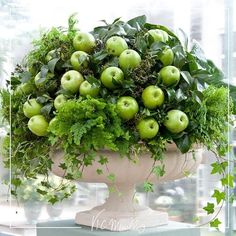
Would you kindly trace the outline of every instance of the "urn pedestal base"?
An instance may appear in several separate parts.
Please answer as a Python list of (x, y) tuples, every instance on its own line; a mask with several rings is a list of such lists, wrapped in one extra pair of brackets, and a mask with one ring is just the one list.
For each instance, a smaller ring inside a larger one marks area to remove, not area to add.
[(149, 208), (139, 212), (130, 213), (126, 215), (124, 214), (112, 214), (115, 212), (111, 212), (104, 210), (99, 211), (93, 210), (90, 211), (77, 213), (75, 221), (77, 225), (86, 225), (88, 226), (92, 224), (91, 229), (94, 230), (100, 229), (104, 229), (112, 231), (123, 231), (132, 230), (141, 231), (147, 228), (152, 227), (164, 225), (168, 225), (168, 214), (164, 212), (155, 211)]
[(116, 184), (117, 191), (110, 193), (104, 204), (96, 207), (90, 210), (82, 212), (78, 212), (76, 215), (75, 222), (80, 225), (84, 225), (89, 226), (93, 229), (104, 229), (114, 231), (139, 230), (143, 228), (152, 227), (168, 224), (168, 214), (165, 212), (155, 211), (148, 207), (139, 205), (137, 200), (135, 200), (135, 186), (133, 185)]

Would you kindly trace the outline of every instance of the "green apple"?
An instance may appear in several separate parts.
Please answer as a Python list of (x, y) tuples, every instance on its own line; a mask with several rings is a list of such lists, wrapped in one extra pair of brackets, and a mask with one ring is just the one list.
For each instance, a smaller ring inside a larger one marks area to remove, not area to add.
[(56, 56), (56, 50), (55, 49), (50, 51), (49, 51), (46, 56), (45, 60), (47, 61), (45, 62), (48, 62), (55, 58)]
[(83, 81), (80, 86), (79, 91), (80, 95), (84, 96), (91, 95), (89, 96), (94, 97), (98, 96), (100, 89), (100, 87), (99, 87), (94, 84), (89, 83), (88, 81)]
[(122, 119), (127, 120), (133, 119), (134, 117), (137, 113), (139, 109), (139, 107), (137, 101), (133, 98), (129, 96), (123, 96), (125, 97), (120, 97), (117, 102), (117, 110), (118, 114)]
[[(107, 67), (102, 73), (100, 78), (103, 85), (108, 88), (111, 89), (113, 89), (117, 87), (117, 85), (122, 83), (124, 79), (124, 74), (122, 70), (120, 68), (116, 67)], [(116, 81), (115, 82), (115, 83), (112, 82)]]
[(162, 90), (158, 87), (154, 85), (150, 85), (143, 90), (142, 95), (142, 99), (144, 106), (150, 109), (153, 109), (160, 106), (164, 103), (164, 94)]
[(81, 84), (84, 80), (83, 76), (78, 71), (74, 70), (70, 70), (63, 75), (61, 79), (61, 85), (63, 89), (72, 93), (75, 93), (79, 91), (79, 88)]
[(168, 86), (175, 85), (173, 86), (177, 85), (180, 79), (180, 73), (179, 69), (174, 66), (166, 66), (162, 68), (159, 73), (160, 73), (160, 77), (164, 85)]
[(78, 51), (83, 51), (89, 53), (95, 48), (96, 44), (96, 42), (94, 36), (92, 34), (84, 32), (78, 32), (76, 36), (74, 37), (73, 42), (73, 47)]
[(20, 84), (19, 87), (18, 85), (15, 91), (15, 93), (20, 95), (24, 94), (28, 94), (32, 93), (33, 89), (34, 91), (34, 86), (30, 83), (22, 83), (24, 84)]
[(186, 129), (189, 123), (189, 122), (188, 118), (186, 114), (180, 110), (172, 110), (168, 111), (167, 115), (163, 124), (171, 133), (179, 133)]
[(110, 38), (106, 41), (106, 48), (107, 52), (111, 55), (118, 56), (125, 50), (128, 49), (128, 46), (125, 40), (121, 37), (117, 36), (114, 36)]
[(153, 41), (156, 42), (166, 42), (168, 39), (168, 35), (165, 31), (158, 29), (152, 29), (148, 31), (147, 34), (149, 36), (151, 36)]
[(172, 64), (174, 59), (174, 54), (171, 48), (165, 48), (162, 52), (159, 59), (160, 59), (160, 60), (164, 66), (167, 66)]
[(48, 128), (49, 125), (47, 121), (43, 115), (36, 115), (32, 117), (31, 117), (28, 123), (28, 127), (32, 133), (33, 133), (38, 136), (46, 136)]
[(55, 117), (51, 119), (49, 123), (48, 129), (50, 132), (50, 129), (54, 124), (57, 120), (57, 117)]
[(37, 102), (36, 99), (31, 99), (27, 101), (26, 101), (23, 106), (23, 111), (25, 116), (29, 118), (31, 118), (33, 116), (40, 114), (42, 106), (42, 105)]
[(72, 66), (74, 70), (78, 70), (79, 71), (81, 69), (86, 68), (88, 67), (89, 59), (89, 55), (85, 52), (81, 51), (77, 51), (73, 53), (70, 59), (71, 63)]
[(57, 96), (54, 101), (54, 106), (57, 111), (67, 100), (67, 98), (62, 94), (61, 94)]
[(54, 74), (49, 72), (49, 73), (46, 74), (46, 78), (41, 77), (41, 72), (39, 72), (35, 77), (35, 84), (37, 88), (42, 88), (48, 81), (49, 80), (53, 78), (54, 76)]
[(139, 54), (134, 50), (130, 49), (126, 49), (120, 54), (119, 59), (119, 66), (123, 69), (133, 69), (139, 66), (141, 62), (141, 58)]
[(156, 120), (152, 118), (146, 118), (148, 119), (143, 119), (139, 121), (136, 127), (139, 133), (140, 138), (143, 139), (150, 139), (154, 138), (157, 134), (159, 130), (159, 126)]

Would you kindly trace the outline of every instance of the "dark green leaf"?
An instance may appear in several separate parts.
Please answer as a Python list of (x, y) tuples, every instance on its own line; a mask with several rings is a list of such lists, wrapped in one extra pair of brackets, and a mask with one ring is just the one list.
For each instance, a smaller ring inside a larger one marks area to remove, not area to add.
[(100, 51), (96, 53), (92, 56), (92, 59), (95, 61), (101, 61), (105, 59), (109, 54), (105, 51)]
[(186, 33), (180, 28), (178, 30), (178, 38), (180, 39), (181, 43), (186, 51), (188, 50), (188, 37)]
[(146, 16), (144, 15), (140, 16), (139, 16), (132, 19), (127, 22), (129, 25), (135, 28), (140, 29), (138, 28), (144, 26), (144, 25), (146, 22)]
[(48, 192), (40, 189), (35, 190), (40, 194), (42, 195), (46, 195), (47, 193)]
[(60, 163), (59, 166), (61, 169), (66, 170), (67, 168), (66, 164), (64, 163)]
[(29, 81), (31, 78), (31, 73), (27, 71), (23, 71), (25, 72), (21, 73), (20, 77), (21, 79), (20, 78), (21, 83), (25, 83)]
[(96, 171), (98, 175), (104, 174), (103, 173), (102, 169), (97, 169)]
[(126, 31), (127, 36), (133, 36), (139, 31), (137, 29), (126, 23), (125, 23), (123, 27), (124, 27), (125, 33)]
[(12, 178), (11, 180), (11, 184), (15, 186), (16, 187), (20, 186), (22, 183), (21, 179), (17, 178)]
[(168, 99), (170, 103), (175, 100), (176, 96), (175, 90), (173, 89), (166, 89), (167, 95), (168, 95)]
[(108, 162), (108, 161), (107, 157), (103, 156), (101, 156), (100, 155), (99, 160), (98, 162), (102, 165), (109, 163)]
[(48, 66), (44, 65), (45, 66), (42, 66), (40, 73), (40, 78), (46, 78), (49, 70)]
[(193, 80), (193, 79), (189, 72), (187, 71), (182, 71), (180, 72), (182, 77), (189, 85), (192, 84)]
[(61, 58), (55, 58), (51, 60), (48, 62), (48, 68), (51, 73), (54, 73), (55, 67), (57, 63), (60, 59)]
[(119, 21), (120, 21), (121, 17), (119, 17), (115, 19), (112, 23), (113, 24), (114, 24)]
[(92, 85), (99, 87), (100, 87), (101, 83), (100, 80), (96, 79), (94, 76), (90, 75), (85, 77), (88, 82)]
[(176, 98), (178, 102), (179, 102), (186, 99), (187, 98), (181, 89), (177, 89), (175, 93), (176, 93)]
[(55, 194), (53, 197), (49, 199), (49, 203), (51, 203), (53, 205), (60, 200), (58, 198)]
[(188, 152), (191, 146), (191, 142), (188, 135), (187, 134), (178, 139), (175, 139), (174, 141), (179, 149), (180, 149), (181, 152), (184, 153)]
[(48, 117), (48, 116), (50, 113), (53, 107), (53, 105), (54, 104), (50, 103), (48, 104), (47, 104), (41, 108), (41, 113), (47, 117)]
[(49, 101), (50, 100), (52, 99), (47, 95), (42, 95), (44, 96), (40, 96), (36, 98), (36, 101), (42, 104), (43, 104)]

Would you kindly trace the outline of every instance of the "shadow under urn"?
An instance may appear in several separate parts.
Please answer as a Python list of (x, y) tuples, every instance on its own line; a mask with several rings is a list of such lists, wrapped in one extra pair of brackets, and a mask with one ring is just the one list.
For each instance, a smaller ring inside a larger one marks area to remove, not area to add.
[[(194, 173), (197, 169), (202, 159), (202, 150), (200, 147), (196, 147), (190, 152), (183, 154), (180, 152), (174, 144), (168, 144), (164, 156), (163, 163), (165, 167), (165, 174), (161, 177), (157, 178), (156, 174), (150, 173), (153, 167), (154, 161), (151, 157), (151, 153), (142, 153), (137, 157), (131, 156), (131, 160), (125, 157), (121, 158), (119, 153), (114, 152), (107, 150), (102, 150), (97, 152), (97, 157), (91, 166), (84, 167), (82, 178), (77, 181), (91, 183), (105, 183), (109, 186), (115, 186), (117, 191), (108, 193), (109, 195), (104, 204), (95, 207), (90, 210), (76, 213), (75, 222), (80, 225), (90, 226), (95, 229), (105, 229), (113, 231), (117, 231), (136, 230), (140, 228), (156, 227), (157, 226), (168, 224), (168, 213), (154, 210), (146, 206), (140, 206), (137, 201), (134, 200), (135, 192), (135, 185), (143, 183), (147, 180), (155, 184), (178, 179), (185, 177), (186, 173)], [(59, 167), (62, 162), (63, 164), (63, 152), (59, 150), (52, 152), (51, 156), (54, 163), (52, 167), (52, 172), (56, 175), (62, 177), (65, 175), (65, 171)], [(106, 156), (108, 160), (107, 166), (101, 165), (98, 161), (101, 155)], [(111, 173), (115, 175), (115, 183), (111, 183), (107, 177)], [(96, 172), (97, 169), (102, 169), (103, 174), (99, 176)], [(156, 161), (155, 165), (161, 164), (160, 161)], [(135, 164), (133, 160), (137, 161)]]

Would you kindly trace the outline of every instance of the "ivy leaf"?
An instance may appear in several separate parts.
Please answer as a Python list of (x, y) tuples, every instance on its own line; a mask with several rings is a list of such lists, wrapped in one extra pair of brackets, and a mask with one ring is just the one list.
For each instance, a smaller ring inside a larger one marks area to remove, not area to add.
[(53, 187), (46, 181), (41, 181), (42, 186), (49, 188)]
[(64, 163), (60, 163), (59, 167), (64, 170), (68, 169), (67, 168), (66, 164)]
[(229, 174), (227, 174), (224, 179), (223, 177), (221, 180), (222, 185), (225, 186), (229, 186), (231, 188), (235, 187), (234, 186), (234, 176)]
[(215, 210), (214, 207), (215, 207), (214, 203), (209, 203), (209, 202), (206, 204), (208, 205), (203, 208), (207, 213), (209, 216), (209, 214), (213, 214)]
[(211, 164), (212, 168), (211, 174), (223, 174), (226, 169), (227, 165), (228, 167), (228, 162), (226, 161), (222, 162), (219, 163), (217, 162)]
[(153, 188), (153, 184), (149, 182), (145, 181), (143, 186), (146, 193), (147, 192), (153, 192), (154, 191)]
[(15, 186), (16, 187), (20, 186), (22, 183), (22, 181), (18, 178), (12, 178), (11, 180), (11, 184)]
[(214, 199), (215, 197), (218, 205), (222, 200), (226, 199), (225, 198), (225, 192), (220, 192), (220, 191), (215, 189), (214, 192), (214, 194), (212, 196)]
[(102, 165), (109, 163), (108, 162), (108, 158), (104, 156), (101, 155), (99, 158), (100, 158), (98, 162)]
[(223, 222), (219, 221), (219, 220), (217, 217), (216, 219), (210, 222), (210, 226), (213, 227), (218, 228), (218, 226)]
[(101, 169), (97, 169), (96, 171), (98, 175), (99, 175), (103, 174), (103, 170)]
[(49, 203), (51, 203), (53, 205), (60, 200), (58, 198), (56, 195), (54, 196), (49, 199)]
[(46, 195), (47, 193), (48, 192), (40, 189), (35, 190), (40, 194), (42, 195)]
[(112, 182), (115, 182), (115, 175), (111, 173), (111, 174), (108, 175), (107, 178), (109, 180)]
[(160, 177), (164, 175), (165, 173), (165, 165), (161, 165), (163, 166), (157, 166), (153, 167), (153, 168), (152, 172), (158, 177)]

